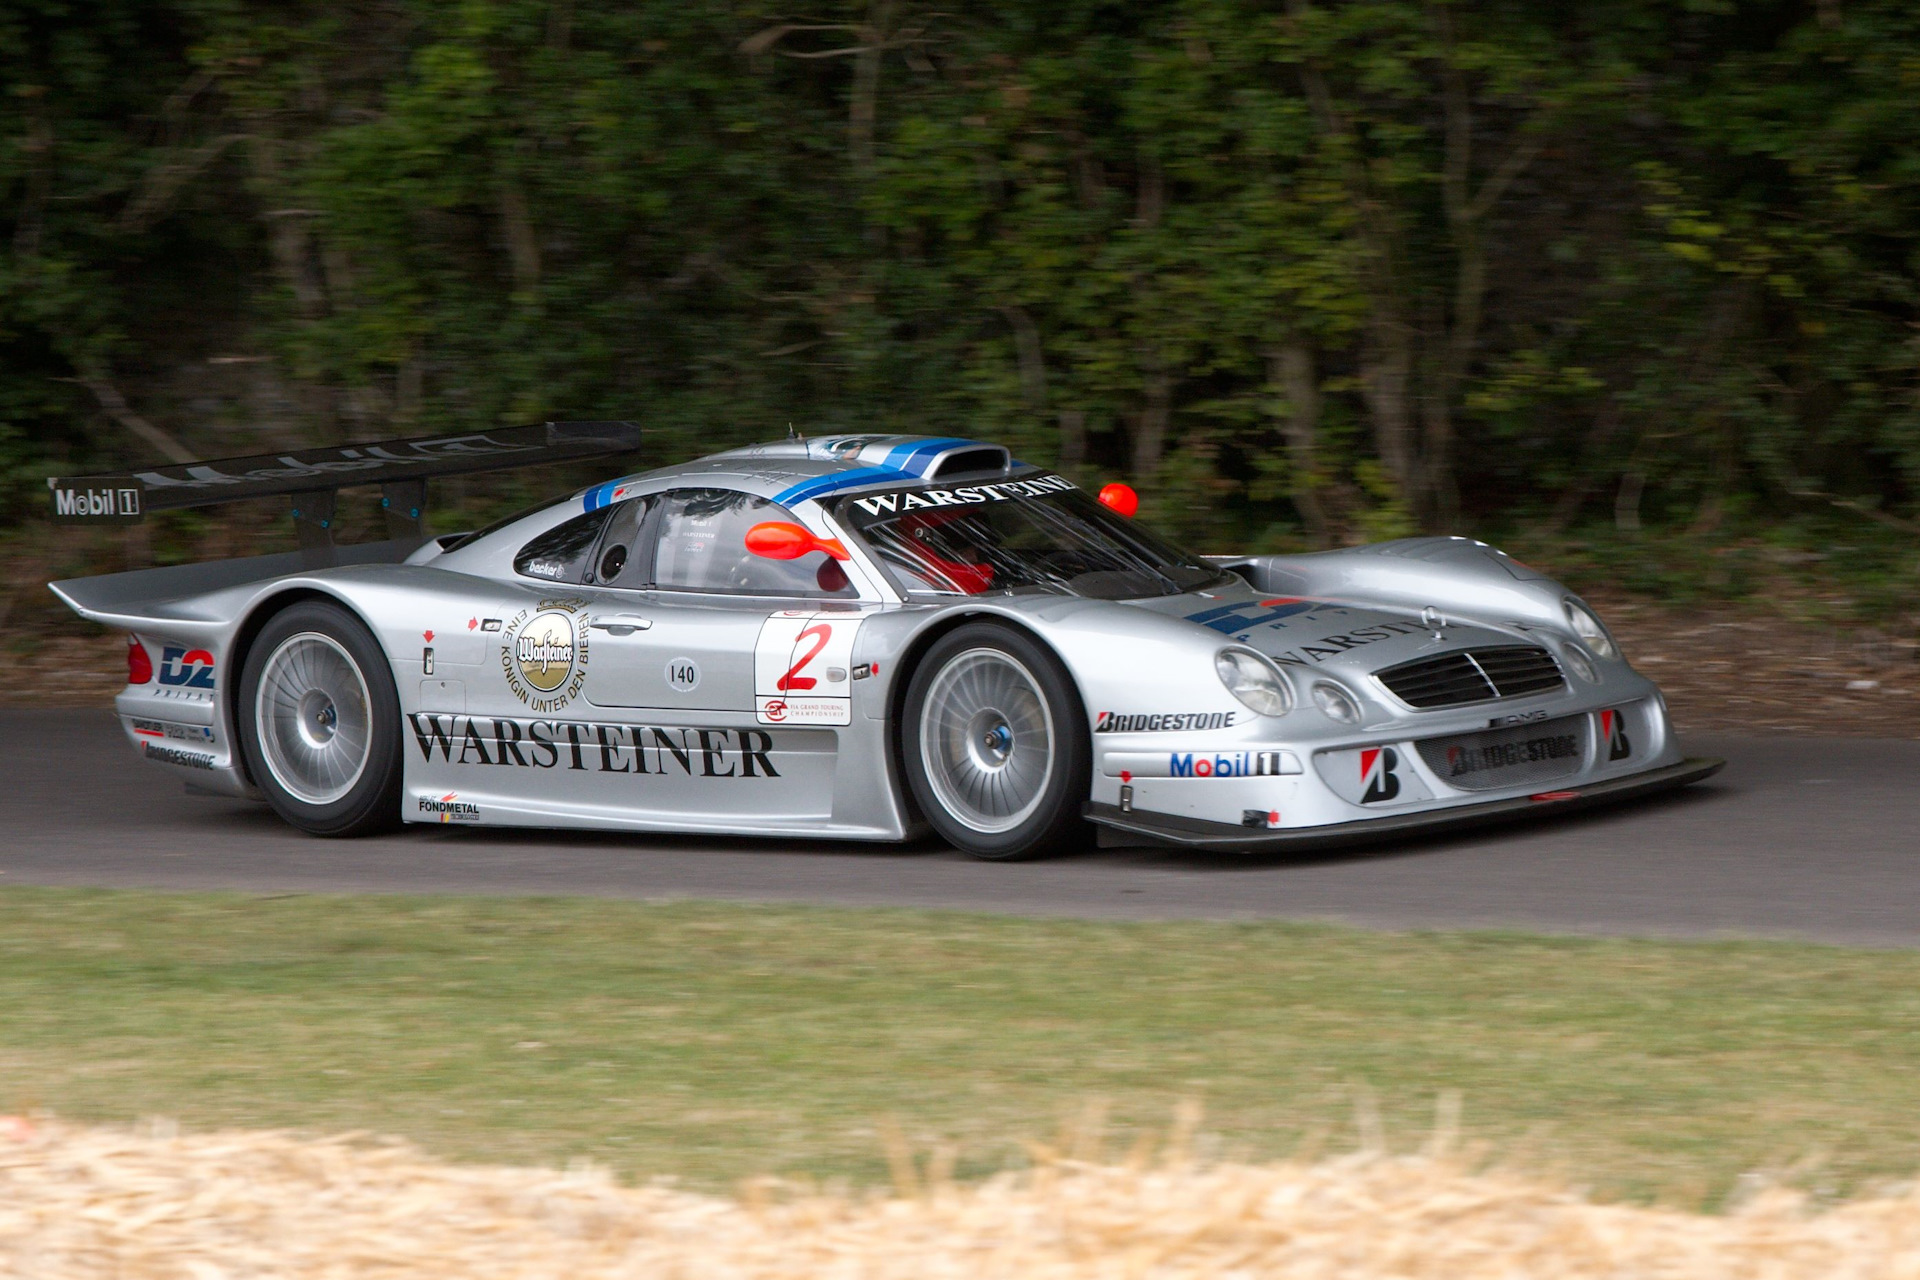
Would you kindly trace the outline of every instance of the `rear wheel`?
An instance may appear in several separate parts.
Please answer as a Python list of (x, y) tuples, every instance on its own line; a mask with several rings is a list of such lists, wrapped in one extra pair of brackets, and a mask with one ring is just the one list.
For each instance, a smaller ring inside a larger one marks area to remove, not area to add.
[(241, 745), (251, 776), (277, 813), (299, 829), (321, 836), (355, 836), (398, 825), (401, 776), (399, 709), (391, 674), (377, 641), (357, 618), (338, 605), (314, 601), (295, 604), (272, 618), (257, 637), (244, 666), (237, 709)]
[(966, 624), (936, 641), (916, 670), (907, 690), (902, 744), (908, 782), (923, 814), (945, 840), (975, 857), (1005, 860), (1036, 857), (1055, 852), (1085, 833), (1079, 810), (1088, 790), (1091, 750), (1084, 711), (1068, 674), (1050, 651), (1021, 632), (993, 623)]

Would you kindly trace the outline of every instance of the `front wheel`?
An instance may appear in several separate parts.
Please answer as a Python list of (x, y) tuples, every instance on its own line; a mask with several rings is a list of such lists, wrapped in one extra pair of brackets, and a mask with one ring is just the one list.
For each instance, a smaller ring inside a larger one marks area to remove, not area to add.
[(943, 839), (977, 858), (1004, 860), (1038, 857), (1058, 850), (1085, 833), (1079, 811), (1088, 791), (1091, 750), (1085, 713), (1068, 674), (1049, 650), (1021, 632), (994, 623), (969, 623), (938, 639), (918, 666), (907, 690), (902, 745), (907, 779), (920, 809)]
[(237, 708), (240, 742), (251, 776), (273, 809), (291, 825), (317, 836), (354, 836), (398, 825), (402, 762), (398, 702), (390, 671), (377, 641), (357, 618), (338, 605), (310, 600), (292, 606), (271, 618), (258, 636), (245, 661)]

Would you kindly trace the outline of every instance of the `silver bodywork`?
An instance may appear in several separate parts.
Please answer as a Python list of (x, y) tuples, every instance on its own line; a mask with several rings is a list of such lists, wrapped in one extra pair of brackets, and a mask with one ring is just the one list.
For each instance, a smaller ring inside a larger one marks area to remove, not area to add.
[[(1213, 557), (1238, 576), (1201, 591), (1128, 602), (1051, 594), (909, 597), (830, 511), (831, 498), (910, 486), (1018, 484), (1044, 475), (974, 441), (867, 436), (763, 445), (611, 482), (449, 550), (432, 541), (404, 557), (392, 546), (345, 548), (340, 566), (303, 572), (293, 556), (144, 571), (52, 584), (80, 615), (137, 636), (157, 661), (155, 681), (125, 689), (115, 703), (136, 750), (197, 787), (236, 796), (252, 793), (235, 749), (237, 676), (252, 634), (275, 608), (298, 596), (327, 596), (359, 615), (386, 651), (406, 722), (403, 815), (409, 821), (900, 840), (918, 829), (901, 777), (896, 725), (916, 654), (963, 618), (998, 619), (1029, 632), (1056, 653), (1075, 682), (1095, 744), (1086, 808), (1108, 844), (1162, 841), (1233, 848), (1370, 834), (1692, 780), (1712, 765), (1682, 759), (1659, 690), (1625, 662), (1586, 651), (1568, 624), (1568, 590), (1486, 545), (1463, 538), (1421, 538), (1306, 556)], [(597, 506), (683, 487), (736, 489), (780, 502), (815, 535), (844, 541), (855, 598), (828, 601), (558, 585), (515, 573), (514, 557), (529, 540)], [(1553, 689), (1418, 711), (1394, 695), (1379, 673), (1417, 661), (1500, 648), (1544, 649), (1563, 676)], [(1285, 716), (1254, 715), (1220, 682), (1214, 655), (1234, 643), (1272, 657), (1293, 683), (1297, 705)], [(1339, 723), (1315, 703), (1315, 683), (1337, 683), (1360, 709), (1357, 723)], [(776, 685), (804, 656), (817, 679), (811, 697), (786, 697)], [(554, 656), (528, 679), (522, 654)]]

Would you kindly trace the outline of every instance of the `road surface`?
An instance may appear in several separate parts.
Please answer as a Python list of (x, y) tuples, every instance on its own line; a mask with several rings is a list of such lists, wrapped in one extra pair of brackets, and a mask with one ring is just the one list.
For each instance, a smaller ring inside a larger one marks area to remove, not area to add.
[(1319, 919), (1390, 928), (1492, 927), (1620, 935), (1781, 937), (1904, 947), (1920, 942), (1920, 741), (1703, 737), (1687, 740), (1689, 753), (1725, 756), (1729, 767), (1709, 783), (1632, 807), (1336, 855), (1246, 858), (1135, 850), (1099, 851), (1032, 864), (979, 864), (930, 841), (909, 847), (780, 841), (522, 832), (428, 825), (364, 841), (320, 841), (295, 834), (261, 805), (184, 794), (179, 783), (135, 757), (106, 711), (0, 710), (0, 741), (11, 769), (0, 803), (0, 883), (292, 892), (585, 895), (651, 899), (692, 898), (951, 908), (1017, 914), (1128, 918)]

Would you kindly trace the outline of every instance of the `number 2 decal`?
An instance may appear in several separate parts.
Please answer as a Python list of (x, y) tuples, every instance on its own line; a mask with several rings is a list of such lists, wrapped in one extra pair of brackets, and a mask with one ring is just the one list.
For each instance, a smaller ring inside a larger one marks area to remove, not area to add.
[(792, 664), (776, 683), (776, 688), (782, 692), (814, 690), (818, 683), (817, 677), (798, 674), (826, 647), (832, 636), (831, 624), (817, 623), (801, 631), (795, 641), (796, 649), (801, 642), (813, 638), (813, 645)]

